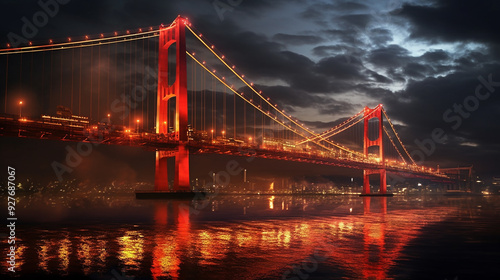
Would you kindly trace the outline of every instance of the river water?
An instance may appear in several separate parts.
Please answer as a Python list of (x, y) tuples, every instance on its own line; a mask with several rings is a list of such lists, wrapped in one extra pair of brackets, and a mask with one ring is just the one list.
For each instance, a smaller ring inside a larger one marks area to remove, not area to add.
[[(131, 195), (118, 197), (81, 198), (70, 200), (65, 196), (23, 198), (18, 201), (16, 235), (17, 243), (15, 273), (7, 271), (7, 246), (2, 246), (1, 279), (228, 279), (500, 279), (500, 196), (476, 197), (411, 196), (361, 198), (356, 196), (233, 196), (221, 195), (197, 202), (166, 200), (137, 200)], [(3, 245), (7, 245), (7, 229), (2, 233)]]

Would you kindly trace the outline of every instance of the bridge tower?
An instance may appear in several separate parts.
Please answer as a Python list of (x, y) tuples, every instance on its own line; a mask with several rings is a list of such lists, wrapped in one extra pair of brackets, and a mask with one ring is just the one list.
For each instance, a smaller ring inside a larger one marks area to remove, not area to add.
[[(383, 123), (382, 104), (380, 104), (373, 109), (365, 107), (364, 112), (364, 154), (366, 158), (368, 155), (368, 148), (374, 146), (378, 146), (380, 164), (380, 168), (374, 169), (364, 169), (363, 179), (363, 188), (362, 195), (370, 195), (370, 174), (379, 174), (380, 178), (380, 189), (379, 194), (383, 195), (387, 194), (385, 161), (383, 145)], [(374, 118), (378, 118), (378, 124), (377, 128), (378, 132), (378, 138), (372, 141), (369, 137), (369, 120)]]
[[(156, 133), (168, 135), (169, 131), (168, 108), (170, 98), (175, 97), (176, 106), (174, 124), (174, 131), (175, 139), (179, 144), (174, 153), (175, 159), (175, 172), (173, 191), (190, 191), (189, 166), (189, 151), (186, 146), (188, 139), (187, 131), (188, 123), (188, 105), (187, 82), (186, 45), (185, 25), (187, 24), (187, 20), (179, 16), (169, 27), (161, 27), (159, 31), (159, 63), (157, 103)], [(167, 160), (172, 153), (156, 150), (155, 191), (169, 191)], [(169, 68), (169, 50), (175, 47), (175, 67)], [(175, 81), (168, 81), (172, 73), (168, 71), (175, 71)]]

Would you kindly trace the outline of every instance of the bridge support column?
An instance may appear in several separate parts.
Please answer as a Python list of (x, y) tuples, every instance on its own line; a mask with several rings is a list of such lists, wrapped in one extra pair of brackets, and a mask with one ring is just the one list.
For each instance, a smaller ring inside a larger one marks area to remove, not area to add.
[(362, 194), (364, 195), (368, 195), (371, 193), (370, 188), (370, 175), (373, 174), (379, 174), (380, 178), (380, 185), (379, 194), (387, 194), (386, 174), (386, 170), (384, 169), (374, 169), (376, 170), (370, 169), (365, 169), (363, 173), (363, 189)]
[(178, 146), (178, 150), (175, 156), (175, 169), (174, 188), (173, 186), (174, 191), (190, 191), (190, 185), (189, 162), (189, 149), (184, 145), (182, 144)]
[(169, 191), (168, 174), (168, 168), (167, 163), (168, 157), (166, 157), (162, 151), (156, 151), (156, 156), (155, 177), (155, 191)]
[[(156, 163), (155, 190), (160, 191), (169, 191), (168, 185), (167, 166), (166, 161), (168, 156), (175, 156), (175, 165), (173, 191), (176, 192), (190, 191), (189, 166), (189, 152), (186, 146), (188, 139), (188, 106), (187, 83), (186, 44), (185, 32), (187, 20), (179, 16), (169, 27), (161, 27), (159, 31), (159, 65), (157, 103), (156, 133), (165, 135), (169, 141), (175, 140), (178, 144), (176, 150), (165, 157), (160, 157), (157, 151)], [(176, 108), (174, 120), (169, 122), (168, 109), (169, 100), (175, 97)], [(175, 67), (169, 67), (169, 49), (175, 47)], [(175, 73), (175, 81), (169, 81), (169, 77), (173, 77), (172, 73)], [(171, 124), (174, 129), (173, 133), (169, 130)]]
[[(385, 161), (383, 145), (383, 125), (382, 108), (382, 104), (380, 104), (373, 109), (365, 107), (364, 112), (364, 154), (367, 158), (369, 154), (368, 148), (374, 146), (378, 146), (378, 160), (380, 164), (380, 168), (374, 169), (364, 169), (363, 176), (363, 188), (362, 195), (371, 195), (370, 186), (370, 174), (378, 174), (380, 178), (380, 182), (379, 195), (386, 195), (387, 191), (386, 176)], [(369, 136), (369, 121), (374, 118), (378, 118), (377, 132), (378, 130), (378, 136), (375, 140), (371, 140)]]

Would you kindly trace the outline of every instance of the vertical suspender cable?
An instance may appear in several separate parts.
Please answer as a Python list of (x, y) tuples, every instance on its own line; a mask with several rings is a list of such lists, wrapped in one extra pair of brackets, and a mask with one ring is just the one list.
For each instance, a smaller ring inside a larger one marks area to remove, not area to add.
[(5, 96), (4, 113), (7, 113), (7, 104), (8, 86), (8, 73), (9, 59), (9, 55), (6, 55), (6, 70), (5, 87)]
[(70, 108), (73, 114), (74, 96), (74, 49), (72, 49), (71, 68), (72, 66), (71, 75), (71, 103)]
[(53, 74), (53, 53), (51, 50), (50, 55), (50, 72), (49, 81), (50, 85), (49, 90), (49, 111), (50, 109), (50, 102), (53, 92), (53, 86), (52, 88), (53, 82), (53, 78), (52, 80)]
[(61, 105), (62, 107), (63, 103), (62, 97), (63, 95), (63, 58), (64, 56), (62, 51), (60, 54), (60, 87), (60, 92), (59, 105)]
[[(107, 94), (106, 101), (106, 108), (109, 108), (110, 106), (109, 98), (110, 88), (110, 84), (111, 66), (111, 50), (110, 52), (111, 47), (112, 46), (108, 45), (107, 50), (108, 50), (107, 57), (107, 85), (106, 96)], [(110, 120), (108, 117), (108, 125), (110, 124)]]
[(82, 49), (80, 49), (80, 59), (79, 63), (80, 67), (79, 76), (79, 93), (78, 110), (80, 117), (81, 115), (81, 101), (82, 83)]
[(233, 92), (233, 123), (234, 121), (233, 128), (233, 136), (235, 140), (236, 138), (236, 125), (237, 127), (236, 120), (236, 96)]
[(222, 127), (223, 125), (223, 130), (225, 131), (227, 130), (226, 123), (226, 87), (224, 87), (223, 98), (223, 122)]
[(93, 60), (93, 48), (90, 48), (91, 52), (90, 67), (90, 112), (89, 117), (91, 121), (92, 119), (92, 114), (93, 96)]
[(99, 120), (101, 119), (100, 112), (100, 98), (101, 80), (101, 46), (98, 46), (98, 87), (97, 92), (98, 96), (97, 101), (97, 120)]
[[(149, 91), (150, 89), (149, 78), (147, 79), (144, 76), (144, 83), (146, 80), (149, 82), (147, 83), (149, 84), (145, 85), (146, 93), (146, 122), (148, 125), (149, 127), (149, 97), (150, 93)], [(146, 57), (147, 65), (148, 69), (150, 69), (149, 65), (150, 61), (150, 39), (147, 39), (147, 48)], [(149, 75), (149, 74), (150, 73), (146, 74)], [(153, 126), (154, 128), (154, 125)]]
[[(123, 88), (123, 96), (126, 96), (126, 92), (125, 81), (127, 81), (126, 76), (125, 63), (126, 65), (126, 43), (123, 43), (123, 67), (120, 67), (121, 70), (122, 68), (123, 74), (123, 81), (121, 84)], [(125, 121), (126, 115), (123, 115), (122, 120), (122, 124), (125, 128)], [(130, 112), (128, 112), (128, 115), (130, 115)], [(123, 113), (126, 114), (126, 112)]]

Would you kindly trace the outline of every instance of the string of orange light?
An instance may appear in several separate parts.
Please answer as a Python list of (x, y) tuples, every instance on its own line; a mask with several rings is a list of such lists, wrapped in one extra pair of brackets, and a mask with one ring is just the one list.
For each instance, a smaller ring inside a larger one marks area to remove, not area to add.
[(30, 41), (30, 46), (17, 48), (8, 47), (7, 49), (0, 49), (0, 55), (16, 54), (23, 53), (37, 52), (57, 50), (67, 49), (88, 47), (126, 42), (140, 40), (157, 37), (159, 36), (158, 29), (150, 27), (148, 31), (142, 31), (142, 29), (137, 33), (131, 33), (127, 30), (125, 35), (118, 35), (118, 32), (114, 32), (112, 36), (106, 36), (100, 33), (99, 38), (91, 39), (91, 36), (86, 35), (83, 40), (74, 41), (70, 36), (67, 40), (67, 42), (53, 43), (52, 39), (49, 40), (49, 44), (39, 45), (34, 46)]
[[(296, 134), (302, 137), (306, 138), (307, 136), (292, 127), (288, 125), (283, 121), (277, 120), (276, 116), (273, 116), (262, 109), (261, 107), (246, 99), (243, 94), (242, 94), (237, 91), (232, 87), (226, 83), (223, 79), (218, 76), (212, 71), (209, 70), (203, 63), (198, 60), (190, 53), (186, 52), (188, 56), (192, 59), (199, 65), (207, 72), (209, 73), (216, 79), (235, 94), (263, 114), (272, 119), (277, 123), (281, 125)], [(321, 147), (329, 151), (333, 152), (335, 151), (318, 142), (313, 142)], [(345, 151), (350, 152), (349, 150), (344, 149), (340, 147), (336, 147)]]
[(417, 165), (404, 145), (401, 140), (392, 123), (385, 110), (383, 108), (382, 111), (391, 127), (394, 133), (400, 144), (411, 161), (412, 161), (413, 165)]
[[(223, 55), (221, 56), (214, 51), (215, 47), (214, 46), (210, 46), (188, 25), (185, 27), (220, 61), (240, 80), (250, 89), (265, 102), (272, 108), (278, 112), (284, 117), (297, 126), (309, 134), (313, 136), (318, 136), (318, 134), (306, 127), (301, 124), (296, 120), (293, 119), (290, 115), (286, 115), (283, 111), (277, 108), (277, 105), (270, 102), (270, 98), (264, 98), (261, 91), (257, 91), (254, 87), (252, 83), (247, 82), (244, 78), (244, 75), (241, 75), (235, 71), (235, 66), (229, 66), (225, 60)], [(341, 150), (364, 157), (363, 154), (349, 149), (341, 145), (325, 139), (324, 141), (331, 145), (336, 147)], [(301, 137), (307, 138), (305, 135), (299, 134)], [(190, 53), (187, 54), (194, 58), (194, 56)], [(312, 141), (317, 144), (318, 144), (318, 141)], [(208, 72), (212, 73), (213, 72), (207, 69)]]
[(392, 138), (389, 134), (387, 129), (386, 126), (383, 126), (383, 128), (385, 132), (388, 137), (388, 138), (395, 149), (405, 164), (407, 163), (406, 161), (397, 147)]

